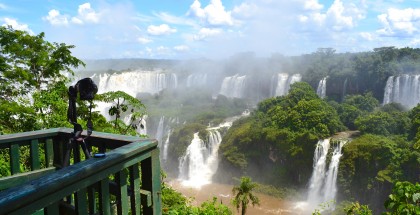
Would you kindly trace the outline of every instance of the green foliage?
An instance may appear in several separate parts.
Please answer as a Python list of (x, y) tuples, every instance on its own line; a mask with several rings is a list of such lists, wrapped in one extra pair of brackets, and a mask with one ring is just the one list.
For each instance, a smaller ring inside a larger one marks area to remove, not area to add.
[(239, 212), (239, 208), (241, 208), (241, 215), (245, 215), (249, 202), (250, 203), (254, 206), (259, 204), (260, 202), (258, 197), (254, 195), (254, 191), (258, 184), (252, 181), (251, 178), (247, 177), (241, 177), (240, 184), (233, 187), (232, 192), (235, 197), (232, 201), (232, 202)]
[(372, 210), (370, 210), (368, 205), (362, 205), (358, 203), (360, 202), (354, 202), (356, 203), (351, 203), (351, 205), (350, 205), (344, 209), (347, 215), (372, 215)]
[(391, 113), (380, 111), (375, 112), (364, 116), (362, 116), (356, 119), (355, 124), (358, 129), (363, 133), (368, 133), (387, 136), (391, 134), (405, 134), (408, 130), (410, 126), (410, 120), (405, 112), (395, 112)]
[(358, 95), (346, 96), (346, 97), (343, 103), (346, 104), (353, 106), (357, 108), (362, 111), (371, 112), (376, 108), (379, 106), (379, 101), (375, 98), (374, 98), (372, 93), (370, 92), (368, 93), (363, 94), (365, 95)]
[(416, 214), (420, 214), (420, 184), (418, 183), (414, 184), (406, 181), (402, 182), (396, 182), (388, 199), (385, 203), (386, 209), (390, 211), (385, 214), (398, 214), (407, 215)]
[[(95, 100), (100, 101), (111, 104), (109, 111), (109, 115), (112, 117), (116, 117), (109, 123), (113, 124), (113, 129), (105, 129), (103, 130), (112, 133), (127, 134), (136, 135), (136, 130), (141, 124), (143, 117), (146, 113), (145, 107), (143, 103), (139, 100), (122, 91), (112, 91), (97, 95), (96, 94)], [(122, 120), (123, 116), (129, 117), (128, 125)]]
[[(24, 95), (36, 89), (39, 90), (46, 85), (46, 87), (58, 81), (64, 81), (66, 78), (63, 72), (67, 72), (72, 73), (72, 68), (76, 68), (81, 65), (84, 65), (82, 61), (72, 56), (70, 49), (75, 47), (64, 44), (52, 43), (44, 40), (44, 33), (33, 36), (24, 31), (15, 30), (10, 27), (0, 27), (0, 45), (1, 49), (0, 58), (4, 64), (0, 64), (2, 72), (0, 78), (1, 85), (0, 92), (1, 98), (7, 100), (12, 100), (19, 95)], [(17, 84), (23, 87), (16, 87)]]
[(280, 184), (299, 185), (307, 182), (302, 179), (310, 176), (312, 163), (313, 152), (316, 143), (318, 139), (327, 137), (342, 129), (343, 126), (335, 109), (325, 101), (320, 99), (314, 92), (312, 88), (306, 83), (294, 83), (291, 88), (287, 96), (272, 98), (263, 101), (258, 104), (258, 109), (249, 117), (236, 121), (224, 137), (220, 149), (222, 156), (222, 166), (230, 170), (221, 174), (226, 177), (232, 177), (247, 173), (252, 173), (253, 178), (263, 183), (268, 183), (279, 186)]
[[(1, 129), (0, 133), (6, 133), (19, 132), (44, 128), (58, 124), (62, 124), (60, 116), (63, 108), (62, 102), (65, 98), (65, 94), (63, 95), (62, 87), (68, 80), (64, 73), (72, 73), (72, 69), (84, 65), (82, 61), (72, 56), (70, 50), (75, 46), (69, 46), (63, 43), (51, 43), (44, 40), (44, 32), (37, 35), (31, 35), (25, 31), (15, 30), (10, 27), (0, 27), (0, 119)], [(31, 103), (28, 96), (29, 94), (33, 95), (34, 103)], [(57, 111), (54, 115), (49, 115), (52, 111)]]
[(338, 178), (339, 188), (347, 199), (353, 198), (358, 200), (364, 204), (369, 204), (374, 210), (382, 210), (381, 204), (386, 200), (386, 193), (390, 193), (391, 183), (398, 181), (417, 181), (420, 173), (420, 153), (412, 148), (412, 143), (408, 142), (404, 137), (398, 136), (389, 136), (369, 135), (363, 135), (346, 144), (343, 150), (343, 155), (340, 160), (340, 169), (338, 173)]

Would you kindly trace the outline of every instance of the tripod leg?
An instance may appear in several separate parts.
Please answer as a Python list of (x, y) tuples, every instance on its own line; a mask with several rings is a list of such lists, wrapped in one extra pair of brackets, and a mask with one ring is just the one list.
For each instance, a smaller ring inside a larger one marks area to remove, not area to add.
[(85, 141), (83, 140), (80, 144), (85, 155), (86, 159), (90, 159), (91, 157), (90, 153), (87, 148)]
[(70, 161), (70, 157), (71, 153), (73, 147), (72, 140), (70, 139), (66, 147), (66, 152), (64, 157), (63, 166), (64, 167), (70, 166), (69, 165)]

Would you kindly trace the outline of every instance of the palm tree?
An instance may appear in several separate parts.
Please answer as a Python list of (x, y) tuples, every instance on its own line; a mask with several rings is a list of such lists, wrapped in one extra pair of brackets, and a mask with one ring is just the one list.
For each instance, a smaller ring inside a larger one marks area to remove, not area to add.
[(233, 203), (236, 207), (239, 213), (239, 208), (241, 207), (242, 209), (240, 214), (245, 215), (247, 207), (251, 199), (251, 202), (254, 207), (256, 204), (259, 205), (259, 198), (253, 194), (253, 190), (258, 186), (258, 184), (252, 181), (250, 177), (241, 177), (241, 181), (239, 186), (234, 186), (232, 190), (233, 194), (236, 197), (233, 199)]

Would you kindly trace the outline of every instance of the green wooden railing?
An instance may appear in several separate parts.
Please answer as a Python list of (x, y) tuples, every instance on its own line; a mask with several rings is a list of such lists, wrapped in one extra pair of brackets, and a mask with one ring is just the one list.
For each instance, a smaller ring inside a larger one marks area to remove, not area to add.
[[(54, 214), (147, 214), (161, 214), (161, 183), (159, 153), (156, 140), (149, 140), (136, 137), (95, 132), (88, 139), (88, 146), (95, 151), (107, 153), (105, 157), (84, 160), (79, 151), (75, 150), (73, 156), (74, 160), (70, 166), (63, 168), (63, 160), (68, 140), (71, 136), (72, 129), (62, 128), (53, 129), (0, 136), (0, 150), (8, 151), (11, 176), (0, 177), (0, 214)], [(30, 171), (22, 172), (22, 165), (20, 157), (25, 150), (29, 151)]]

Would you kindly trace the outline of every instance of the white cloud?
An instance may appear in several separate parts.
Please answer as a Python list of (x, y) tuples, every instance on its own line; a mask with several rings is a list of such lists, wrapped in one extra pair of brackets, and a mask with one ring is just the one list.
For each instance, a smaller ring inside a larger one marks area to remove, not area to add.
[(360, 37), (364, 38), (365, 40), (372, 41), (373, 39), (373, 35), (371, 33), (367, 32), (361, 32), (359, 33)]
[(66, 15), (61, 15), (59, 11), (54, 9), (49, 11), (47, 16), (43, 17), (42, 19), (47, 21), (52, 25), (56, 26), (63, 25), (68, 25), (68, 16)]
[(70, 22), (74, 24), (83, 25), (81, 24), (92, 23), (99, 23), (100, 21), (101, 14), (92, 9), (90, 3), (86, 3), (78, 6), (78, 13), (77, 15), (72, 17), (66, 14), (62, 15), (57, 9), (50, 10), (47, 16), (43, 17), (43, 21), (44, 20), (48, 21), (51, 25), (58, 26), (69, 25)]
[(98, 13), (94, 10), (91, 7), (90, 3), (86, 3), (78, 6), (78, 16), (72, 18), (72, 22), (76, 24), (93, 23), (98, 23), (100, 20), (100, 13)]
[(198, 26), (193, 20), (182, 17), (180, 17), (174, 16), (168, 13), (162, 12), (158, 12), (160, 13), (154, 13), (154, 15), (158, 17), (158, 18), (164, 22), (172, 24), (183, 25), (187, 25), (195, 27), (199, 27)]
[(254, 16), (257, 12), (258, 8), (255, 4), (249, 3), (242, 3), (241, 5), (237, 6), (234, 7), (232, 11), (232, 16), (239, 18), (249, 18)]
[(26, 31), (30, 34), (32, 35), (34, 34), (32, 30), (30, 29), (29, 28), (27, 24), (22, 24), (18, 23), (18, 21), (14, 19), (9, 18), (5, 18), (2, 21), (5, 23), (2, 26), (8, 27), (6, 26), (12, 26), (13, 29), (18, 30)]
[(419, 31), (420, 25), (420, 9), (415, 9), (411, 8), (401, 9), (389, 8), (387, 13), (378, 15), (378, 20), (381, 25), (382, 23), (382, 28), (377, 31), (379, 34), (387, 36), (411, 36), (415, 33)]
[(223, 30), (218, 28), (202, 28), (197, 34), (193, 36), (193, 40), (194, 40), (198, 41), (207, 39), (208, 37), (212, 37), (220, 34), (224, 31)]
[(147, 38), (142, 37), (138, 37), (140, 38), (137, 38), (137, 41), (142, 44), (146, 44), (152, 42), (152, 40)]
[(223, 5), (221, 0), (211, 0), (211, 1), (206, 7), (202, 8), (201, 9), (201, 4), (199, 0), (195, 0), (191, 6), (190, 5), (190, 9), (187, 14), (194, 17), (198, 18), (206, 23), (206, 24), (214, 26), (218, 26), (225, 25), (230, 26), (234, 25), (234, 21), (231, 15), (231, 11), (225, 11), (225, 9)]
[(304, 3), (304, 9), (307, 10), (321, 10), (324, 6), (317, 1), (319, 0), (306, 0)]
[(359, 20), (365, 19), (366, 5), (362, 2), (358, 5), (351, 2), (346, 2), (344, 3), (340, 0), (334, 0), (333, 4), (329, 7), (325, 13), (322, 12), (323, 5), (319, 4), (317, 0), (306, 0), (303, 7), (303, 13), (297, 16), (299, 21), (308, 25), (307, 27), (312, 28), (314, 23), (318, 27), (324, 27), (331, 30), (336, 31), (340, 31), (354, 28)]
[(417, 39), (413, 39), (410, 43), (410, 46), (417, 47), (419, 47), (420, 45), (420, 39), (416, 38)]
[(188, 46), (184, 45), (181, 45), (173, 47), (174, 50), (180, 52), (184, 52), (189, 50), (190, 48)]
[(149, 25), (147, 31), (150, 35), (153, 35), (157, 36), (162, 35), (168, 35), (176, 32), (178, 31), (174, 28), (172, 28), (166, 24), (162, 24), (158, 26), (153, 25)]

